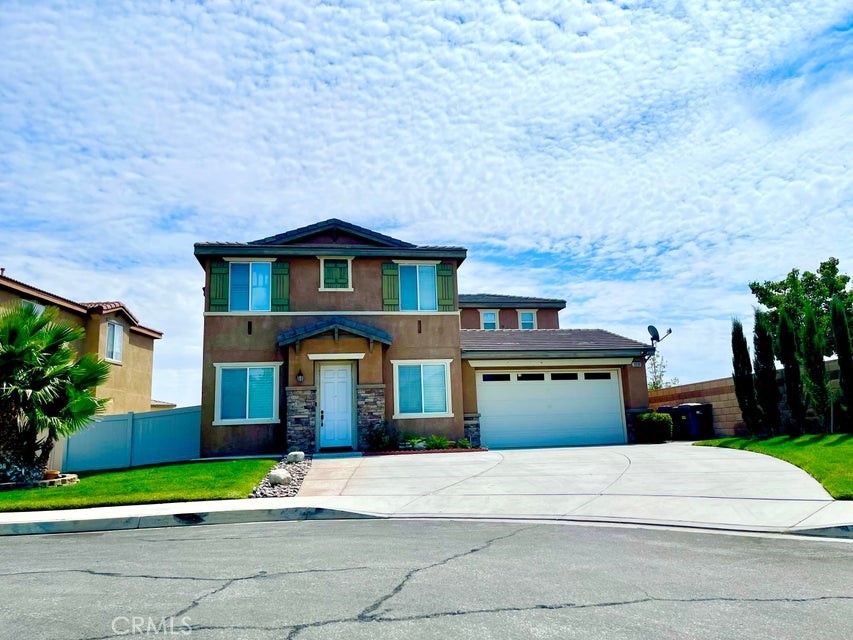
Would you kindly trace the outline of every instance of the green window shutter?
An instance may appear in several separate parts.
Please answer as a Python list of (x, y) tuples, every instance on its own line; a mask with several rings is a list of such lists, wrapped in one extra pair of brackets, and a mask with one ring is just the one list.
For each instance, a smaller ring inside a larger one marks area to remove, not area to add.
[(290, 311), (289, 296), (289, 263), (285, 262), (273, 262), (271, 266), (271, 278), (272, 282), (271, 303), (271, 311), (276, 312)]
[(399, 272), (398, 265), (394, 263), (384, 263), (382, 266), (382, 285), (383, 307), (383, 311), (399, 311), (400, 307), (399, 282)]
[(437, 277), (438, 311), (455, 311), (455, 297), (453, 267), (449, 264), (439, 264), (436, 271)]
[(324, 267), (324, 275), (323, 288), (348, 288), (350, 285), (348, 279), (348, 260), (331, 260), (327, 259), (323, 261)]
[(223, 260), (211, 260), (210, 267), (210, 289), (208, 299), (209, 302), (208, 307), (210, 312), (228, 312), (229, 280), (229, 265)]

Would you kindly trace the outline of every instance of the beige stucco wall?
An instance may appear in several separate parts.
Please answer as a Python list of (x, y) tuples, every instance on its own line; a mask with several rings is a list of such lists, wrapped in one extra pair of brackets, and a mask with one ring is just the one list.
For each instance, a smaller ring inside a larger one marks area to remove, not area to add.
[[(154, 343), (153, 339), (130, 330), (130, 324), (120, 314), (92, 315), (87, 328), (88, 351), (97, 353), (100, 358), (105, 359), (108, 323), (112, 322), (123, 326), (121, 363), (108, 361), (110, 372), (108, 382), (97, 389), (97, 398), (110, 398), (107, 408), (107, 414), (118, 414), (130, 412), (146, 412), (151, 410), (151, 389), (153, 373), (153, 357)], [(91, 343), (97, 338), (97, 346)]]

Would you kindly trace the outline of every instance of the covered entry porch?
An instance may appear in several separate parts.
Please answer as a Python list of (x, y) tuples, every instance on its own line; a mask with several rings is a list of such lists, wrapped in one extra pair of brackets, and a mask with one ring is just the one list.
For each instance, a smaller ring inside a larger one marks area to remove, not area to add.
[(282, 331), (278, 337), (278, 344), (288, 365), (284, 391), (285, 401), (286, 443), (288, 451), (300, 450), (310, 454), (325, 450), (361, 450), (364, 446), (364, 435), (369, 427), (385, 419), (386, 391), (383, 369), (385, 351), (392, 343), (392, 336), (383, 330), (348, 318), (335, 316), (311, 324)]

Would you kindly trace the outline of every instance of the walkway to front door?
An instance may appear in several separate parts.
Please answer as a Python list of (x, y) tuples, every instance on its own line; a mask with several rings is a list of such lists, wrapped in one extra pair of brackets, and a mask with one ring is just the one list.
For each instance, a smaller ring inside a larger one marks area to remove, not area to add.
[(319, 390), (320, 414), (320, 448), (343, 447), (352, 446), (352, 416), (353, 412), (352, 399), (353, 394), (352, 379), (352, 368), (349, 364), (320, 365), (320, 386)]

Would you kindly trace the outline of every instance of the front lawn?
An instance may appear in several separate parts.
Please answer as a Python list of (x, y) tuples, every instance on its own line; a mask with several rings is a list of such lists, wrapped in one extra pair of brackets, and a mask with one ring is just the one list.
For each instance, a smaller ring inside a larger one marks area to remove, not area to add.
[(703, 441), (694, 444), (702, 446), (715, 446), (747, 450), (774, 456), (802, 468), (820, 482), (835, 499), (853, 500), (853, 434), (834, 434), (832, 435), (807, 435), (792, 439), (788, 435), (764, 439), (734, 437)]
[(78, 485), (14, 490), (0, 492), (0, 511), (23, 511), (186, 501), (247, 498), (255, 485), (259, 483), (278, 460), (271, 459), (246, 459), (221, 461), (181, 463), (113, 471), (81, 473)]

